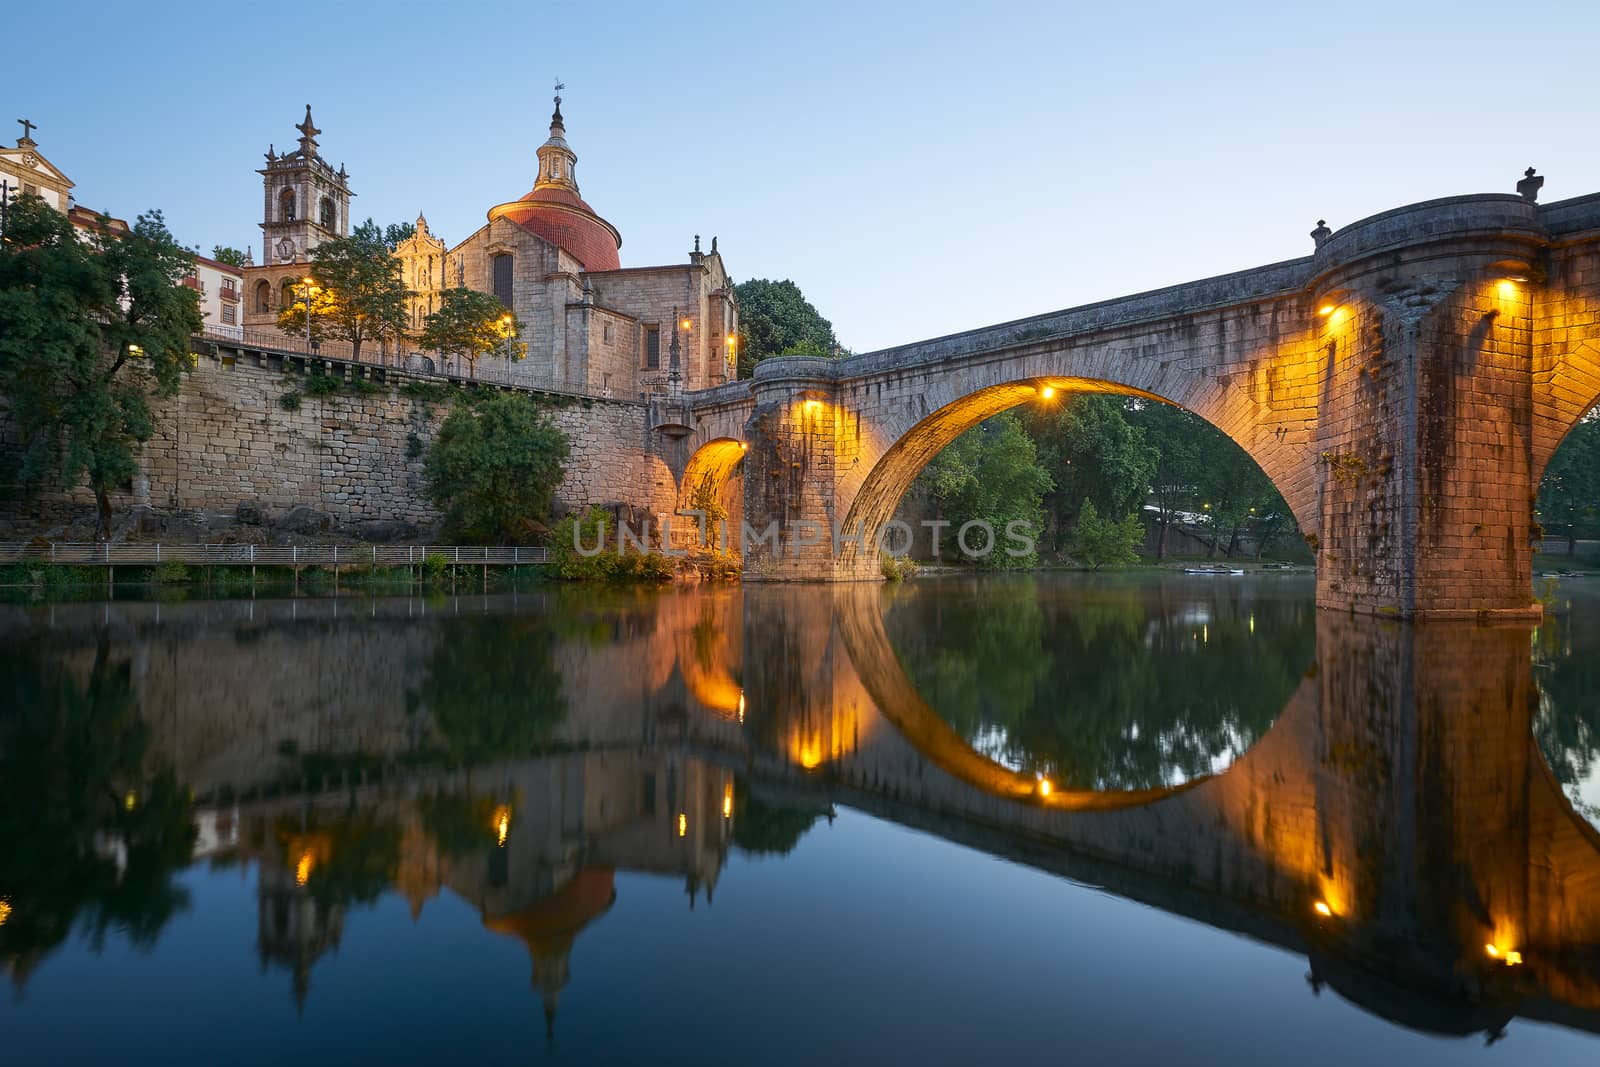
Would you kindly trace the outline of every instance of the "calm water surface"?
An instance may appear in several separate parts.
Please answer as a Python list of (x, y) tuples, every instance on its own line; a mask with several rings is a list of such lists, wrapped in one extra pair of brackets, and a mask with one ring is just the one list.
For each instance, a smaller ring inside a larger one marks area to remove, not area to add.
[(13, 988), (0, 1002), (4, 1062), (239, 1062), (505, 1059), (565, 1062), (975, 1062), (1016, 1055), (1094, 1063), (1600, 1063), (1600, 595), (1568, 582), (1539, 629), (1401, 626), (1314, 612), (1306, 578), (1077, 578), (924, 579), (899, 588), (758, 587), (642, 593), (563, 588), (485, 596), (0, 605), (0, 958)]

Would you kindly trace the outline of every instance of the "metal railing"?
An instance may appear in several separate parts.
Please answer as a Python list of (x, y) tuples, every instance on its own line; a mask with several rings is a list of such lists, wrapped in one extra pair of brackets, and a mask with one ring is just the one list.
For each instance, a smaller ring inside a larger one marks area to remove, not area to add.
[(303, 566), (412, 566), (424, 564), (429, 557), (441, 556), (449, 563), (482, 566), (542, 565), (548, 563), (549, 553), (544, 547), (326, 545), (268, 546), (237, 544), (192, 545), (149, 543), (24, 543), (0, 543), (0, 564), (29, 562), (105, 566), (157, 566), (167, 562), (190, 565)]

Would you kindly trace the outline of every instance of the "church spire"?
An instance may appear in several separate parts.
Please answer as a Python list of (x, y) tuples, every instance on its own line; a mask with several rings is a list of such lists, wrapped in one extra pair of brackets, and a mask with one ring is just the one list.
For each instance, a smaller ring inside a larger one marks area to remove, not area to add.
[(559, 93), (565, 86), (558, 81), (556, 85), (555, 106), (549, 130), (549, 139), (538, 149), (539, 173), (535, 188), (556, 187), (568, 189), (576, 195), (578, 189), (575, 174), (576, 155), (565, 140), (564, 120), (561, 111), (562, 98)]

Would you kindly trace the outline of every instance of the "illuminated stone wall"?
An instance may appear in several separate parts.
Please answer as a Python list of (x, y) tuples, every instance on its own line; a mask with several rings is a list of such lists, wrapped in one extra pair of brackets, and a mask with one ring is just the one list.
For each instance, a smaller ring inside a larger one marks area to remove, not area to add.
[[(431, 441), (449, 407), (411, 399), (391, 385), (367, 394), (340, 393), (327, 397), (302, 396), (298, 410), (285, 410), (281, 396), (298, 390), (300, 378), (275, 369), (203, 356), (174, 399), (154, 404), (158, 432), (146, 447), (141, 473), (131, 492), (114, 496), (119, 509), (136, 503), (169, 510), (199, 509), (230, 514), (242, 503), (261, 510), (268, 524), (288, 509), (304, 505), (328, 514), (359, 536), (364, 523), (401, 521), (429, 527), (439, 515), (423, 495), (423, 457), (409, 453)], [(571, 448), (565, 477), (555, 495), (560, 507), (621, 502), (659, 515), (672, 509), (677, 488), (673, 474), (653, 448), (642, 404), (561, 397), (548, 408), (551, 419), (567, 435)], [(31, 519), (38, 526), (81, 513), (93, 504), (87, 490), (12, 506), (6, 516), (18, 529)]]

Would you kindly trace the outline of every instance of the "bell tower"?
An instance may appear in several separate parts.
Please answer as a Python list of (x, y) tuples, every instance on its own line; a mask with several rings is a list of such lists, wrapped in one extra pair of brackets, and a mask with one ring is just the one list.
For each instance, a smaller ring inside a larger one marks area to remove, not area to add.
[(319, 154), (317, 136), (322, 132), (314, 125), (309, 103), (302, 123), (296, 127), (300, 133), (298, 150), (279, 156), (272, 145), (266, 155), (266, 167), (257, 172), (263, 176), (263, 265), (273, 266), (308, 261), (310, 253), (320, 242), (348, 234), (350, 191), (347, 174), (342, 164), (336, 172)]

